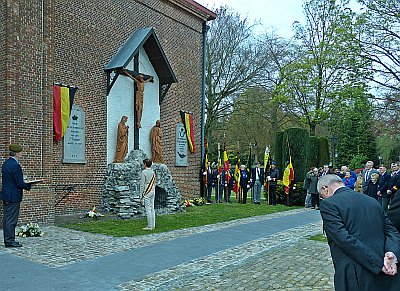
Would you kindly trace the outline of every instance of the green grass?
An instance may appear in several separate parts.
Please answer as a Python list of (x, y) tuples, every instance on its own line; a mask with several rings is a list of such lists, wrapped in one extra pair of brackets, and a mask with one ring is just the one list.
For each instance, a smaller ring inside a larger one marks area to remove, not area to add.
[(186, 212), (164, 215), (156, 215), (156, 229), (151, 231), (142, 230), (147, 224), (146, 218), (125, 220), (119, 219), (101, 219), (88, 221), (84, 220), (72, 223), (63, 223), (57, 225), (59, 226), (82, 231), (119, 237), (127, 237), (153, 233), (157, 233), (186, 228), (200, 226), (233, 220), (243, 218), (262, 215), (293, 209), (296, 207), (288, 207), (281, 205), (272, 206), (262, 205), (255, 205), (251, 203), (245, 204), (231, 203), (223, 203), (221, 204), (215, 204), (190, 207), (186, 208)]
[(313, 236), (311, 236), (307, 239), (311, 240), (323, 242), (327, 242), (327, 238), (325, 234), (321, 233)]

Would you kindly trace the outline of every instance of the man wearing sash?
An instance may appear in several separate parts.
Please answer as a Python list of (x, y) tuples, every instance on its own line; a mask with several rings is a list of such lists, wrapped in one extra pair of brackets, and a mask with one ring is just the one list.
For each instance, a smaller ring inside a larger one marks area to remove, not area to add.
[(140, 193), (142, 193), (142, 200), (144, 200), (144, 204), (146, 212), (148, 226), (142, 229), (146, 230), (153, 230), (155, 227), (155, 212), (154, 208), (155, 194), (155, 179), (156, 177), (154, 172), (151, 168), (153, 162), (149, 159), (146, 159), (143, 161), (145, 168), (142, 172), (141, 177), (140, 189)]

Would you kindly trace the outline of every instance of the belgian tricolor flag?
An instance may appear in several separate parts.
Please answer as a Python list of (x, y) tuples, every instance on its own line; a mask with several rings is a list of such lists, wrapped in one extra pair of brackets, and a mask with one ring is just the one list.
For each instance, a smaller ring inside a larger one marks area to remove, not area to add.
[(71, 113), (75, 93), (78, 88), (74, 87), (55, 84), (53, 86), (53, 115), (54, 137), (55, 141), (61, 141), (61, 140), (65, 133), (68, 125), (70, 113)]
[(188, 112), (180, 111), (181, 116), (185, 129), (187, 137), (189, 148), (189, 149), (191, 153), (195, 153), (196, 151), (195, 141), (194, 136), (194, 127), (193, 114)]

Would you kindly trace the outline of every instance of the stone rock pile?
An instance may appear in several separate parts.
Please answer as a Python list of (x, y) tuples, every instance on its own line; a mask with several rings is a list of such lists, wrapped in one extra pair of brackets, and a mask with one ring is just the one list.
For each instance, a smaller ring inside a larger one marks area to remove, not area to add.
[[(102, 204), (103, 209), (108, 212), (117, 214), (117, 216), (124, 219), (143, 216), (145, 215), (145, 209), (140, 203), (140, 186), (141, 172), (143, 169), (143, 161), (146, 157), (145, 153), (141, 150), (132, 150), (124, 163), (112, 163), (108, 165), (107, 170), (105, 183), (103, 187)], [(157, 213), (171, 213), (179, 211), (184, 211), (180, 205), (181, 201), (181, 194), (179, 190), (176, 186), (168, 167), (164, 164), (153, 163), (152, 168), (156, 174), (156, 203), (155, 207)]]

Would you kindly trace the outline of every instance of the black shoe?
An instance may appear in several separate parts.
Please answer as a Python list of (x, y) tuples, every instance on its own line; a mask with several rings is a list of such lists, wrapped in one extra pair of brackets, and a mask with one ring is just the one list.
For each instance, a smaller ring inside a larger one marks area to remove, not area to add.
[(14, 242), (10, 243), (6, 243), (5, 246), (5, 247), (9, 248), (7, 247), (23, 247), (21, 246), (23, 245), (18, 242)]

